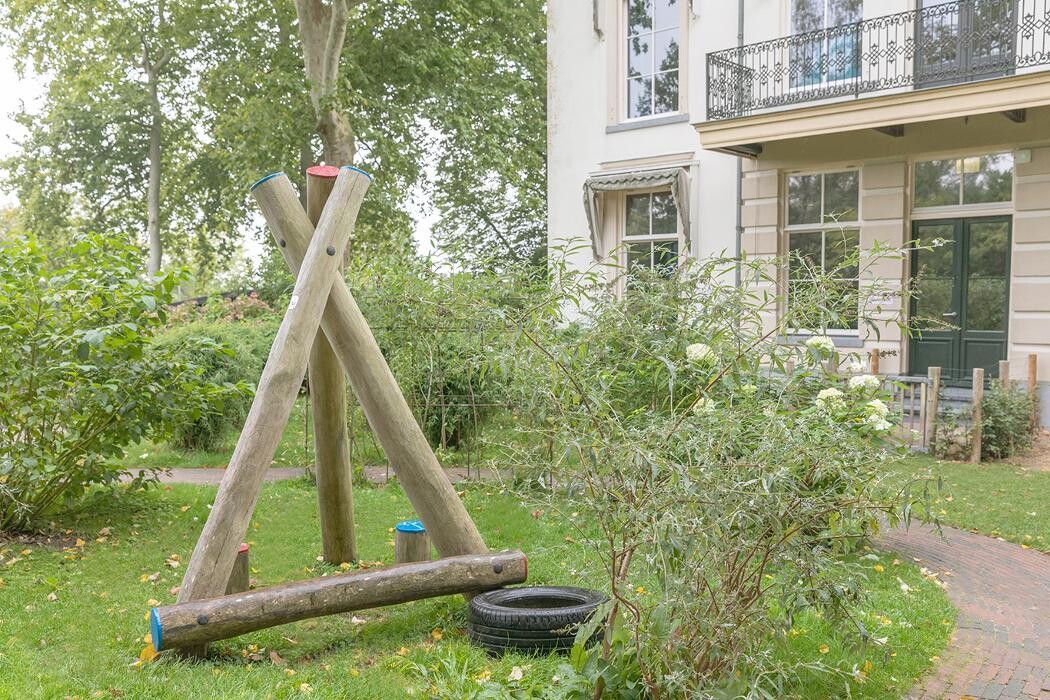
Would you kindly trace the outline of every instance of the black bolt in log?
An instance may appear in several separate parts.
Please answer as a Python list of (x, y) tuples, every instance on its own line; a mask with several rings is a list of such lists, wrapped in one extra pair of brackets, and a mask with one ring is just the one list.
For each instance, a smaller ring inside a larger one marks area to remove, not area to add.
[(258, 630), (310, 618), (384, 606), (433, 597), (463, 593), (475, 593), (525, 581), (527, 577), (527, 559), (520, 550), (478, 555), (462, 555), (431, 561), (405, 564), (333, 575), (209, 599), (202, 599), (153, 608), (150, 615), (152, 641), (156, 650), (196, 646)]

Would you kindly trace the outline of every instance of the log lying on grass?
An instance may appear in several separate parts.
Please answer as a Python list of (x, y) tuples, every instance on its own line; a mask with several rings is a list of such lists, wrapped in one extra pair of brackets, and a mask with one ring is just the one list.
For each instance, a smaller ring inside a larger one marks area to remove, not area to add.
[(153, 608), (150, 617), (150, 631), (155, 650), (196, 646), (258, 630), (310, 618), (395, 604), (427, 598), (460, 593), (476, 593), (526, 581), (528, 560), (520, 550), (478, 555), (465, 555), (436, 560), (340, 574), (209, 599), (197, 600)]

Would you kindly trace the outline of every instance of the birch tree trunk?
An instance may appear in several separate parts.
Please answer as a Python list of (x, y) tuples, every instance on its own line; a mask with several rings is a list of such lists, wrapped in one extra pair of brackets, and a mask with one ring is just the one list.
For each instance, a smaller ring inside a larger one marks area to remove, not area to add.
[(157, 76), (152, 71), (149, 75), (150, 105), (151, 116), (149, 137), (148, 160), (147, 216), (147, 228), (149, 243), (148, 273), (155, 276), (161, 269), (163, 250), (160, 228), (160, 203), (161, 161), (162, 115), (158, 95)]
[(322, 140), (324, 161), (328, 164), (337, 166), (353, 164), (356, 153), (355, 133), (347, 117), (340, 109), (336, 96), (339, 74), (339, 63), (345, 38), (350, 6), (360, 4), (361, 0), (333, 0), (327, 4), (319, 0), (295, 0), (304, 57), (305, 72), (309, 85), (311, 103), (317, 120), (316, 129)]

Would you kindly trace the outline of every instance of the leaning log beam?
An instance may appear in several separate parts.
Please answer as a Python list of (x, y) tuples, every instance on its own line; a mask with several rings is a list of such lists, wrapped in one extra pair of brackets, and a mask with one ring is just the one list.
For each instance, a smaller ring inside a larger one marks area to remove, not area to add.
[(415, 600), (459, 593), (476, 593), (526, 581), (528, 560), (520, 550), (478, 555), (468, 555), (328, 576), (241, 593), (153, 608), (150, 617), (150, 629), (153, 645), (156, 650), (197, 646), (258, 630), (310, 618), (402, 603)]
[[(446, 557), (467, 554), (481, 554), (488, 551), (479, 533), (421, 430), (385, 360), (367, 322), (346, 285), (339, 283), (333, 285), (321, 322), (325, 336), (338, 357), (367, 418), (416, 513), (424, 524), (440, 555)], [(270, 229), (281, 245), (279, 249), (294, 274), (300, 274), (300, 262), (313, 234), (309, 219), (299, 204), (294, 188), (286, 177), (278, 177), (260, 184), (253, 192)]]
[[(345, 248), (354, 228), (357, 216), (371, 178), (361, 171), (347, 169), (340, 173), (312, 240), (306, 253), (286, 312), (260, 379), (258, 389), (210, 513), (186, 570), (178, 597), (179, 602), (215, 597), (224, 593), (240, 545), (245, 535), (267, 470), (271, 464), (281, 435), (290, 415), (305, 373), (309, 354)], [(288, 179), (276, 173), (256, 183), (256, 187), (276, 179)], [(297, 215), (307, 217), (297, 198), (293, 202)]]

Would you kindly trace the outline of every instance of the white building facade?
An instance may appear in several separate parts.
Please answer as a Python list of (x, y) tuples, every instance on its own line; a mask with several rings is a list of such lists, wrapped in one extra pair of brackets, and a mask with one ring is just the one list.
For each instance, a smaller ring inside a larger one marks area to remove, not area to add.
[[(865, 251), (880, 243), (897, 247), (938, 238), (951, 242), (936, 252), (915, 251), (907, 260), (876, 265), (864, 273), (892, 285), (919, 283), (921, 294), (905, 317), (942, 317), (956, 328), (909, 337), (888, 321), (881, 329), (823, 328), (842, 348), (880, 354), (883, 372), (924, 377), (929, 366), (943, 367), (948, 382), (963, 385), (977, 366), (995, 377), (1000, 360), (1010, 360), (1012, 379), (1027, 380), (1028, 356), (1036, 354), (1046, 424), (1050, 410), (1050, 0), (552, 0), (548, 9), (548, 76), (549, 245), (576, 244), (572, 264), (583, 267), (613, 256), (624, 266), (671, 267), (684, 257), (742, 253), (796, 258), (818, 267), (828, 265), (846, 249)], [(783, 308), (790, 304), (792, 269), (782, 269), (775, 290)]]

